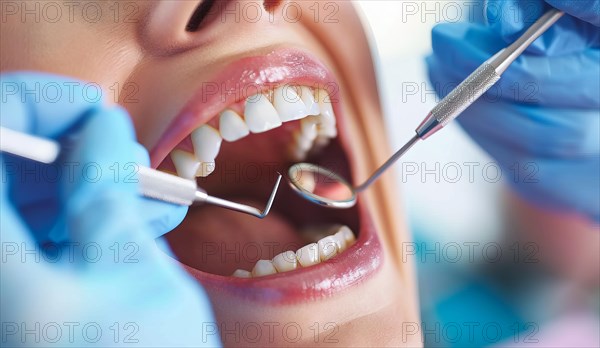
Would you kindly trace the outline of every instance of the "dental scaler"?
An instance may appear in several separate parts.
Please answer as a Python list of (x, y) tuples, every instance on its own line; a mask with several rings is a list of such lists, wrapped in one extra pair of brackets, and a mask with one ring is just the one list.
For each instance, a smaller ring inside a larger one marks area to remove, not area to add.
[(479, 67), (435, 106), (416, 130), (416, 135), (394, 154), (381, 166), (362, 184), (354, 187), (341, 177), (332, 171), (313, 164), (299, 163), (292, 166), (288, 171), (289, 185), (302, 197), (317, 204), (332, 208), (345, 209), (356, 205), (357, 193), (365, 190), (402, 156), (420, 140), (426, 139), (444, 127), (458, 116), (496, 83), (509, 66), (522, 54), (524, 50), (565, 14), (561, 11), (552, 8), (541, 17), (520, 37), (512, 44), (498, 52)]
[[(267, 216), (269, 212), (277, 192), (282, 176), (278, 177), (265, 207), (262, 211), (254, 207), (211, 196), (197, 186), (195, 181), (186, 179), (139, 165), (137, 173), (140, 194), (146, 197), (174, 204), (190, 206), (195, 203), (205, 203), (254, 216), (261, 219)], [(15, 131), (4, 127), (0, 127), (0, 151), (47, 164), (53, 163), (60, 153), (60, 145), (55, 141)]]

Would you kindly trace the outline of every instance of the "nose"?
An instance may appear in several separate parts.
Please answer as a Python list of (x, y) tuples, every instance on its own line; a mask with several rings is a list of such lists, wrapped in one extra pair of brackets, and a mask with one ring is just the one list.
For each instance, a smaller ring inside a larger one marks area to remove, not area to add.
[(283, 8), (288, 0), (208, 0), (192, 1), (185, 0), (181, 1), (159, 1), (150, 10), (149, 19), (142, 29), (142, 44), (147, 51), (166, 55), (195, 48), (217, 37), (225, 37), (237, 31), (246, 31), (276, 25), (281, 22), (283, 15)]
[(266, 11), (273, 13), (284, 3), (284, 0), (264, 0), (264, 7)]

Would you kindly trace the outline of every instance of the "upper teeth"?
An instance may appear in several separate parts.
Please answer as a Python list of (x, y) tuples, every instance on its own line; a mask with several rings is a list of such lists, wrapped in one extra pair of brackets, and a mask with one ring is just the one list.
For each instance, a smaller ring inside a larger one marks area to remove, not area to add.
[(188, 152), (181, 150), (175, 149), (171, 154), (171, 158), (177, 170), (179, 176), (186, 178), (191, 178), (195, 177), (200, 167), (200, 162), (197, 161), (196, 157), (192, 154)]
[(274, 92), (274, 102), (273, 104), (280, 117), (283, 122), (291, 121), (300, 119), (306, 116), (310, 112), (304, 102), (294, 89), (289, 86), (283, 86), (278, 88)]
[(249, 128), (241, 117), (235, 112), (231, 110), (226, 110), (221, 113), (219, 122), (220, 124), (219, 129), (220, 127), (221, 135), (224, 140), (231, 142), (241, 139), (249, 134)]
[(215, 160), (218, 155), (222, 141), (234, 142), (245, 137), (251, 133), (261, 133), (281, 126), (285, 122), (302, 119), (300, 129), (295, 131), (290, 149), (294, 160), (303, 160), (311, 149), (316, 145), (321, 146), (337, 135), (335, 116), (327, 92), (319, 89), (314, 91), (310, 88), (305, 86), (298, 88), (287, 86), (281, 86), (272, 91), (272, 102), (265, 94), (258, 94), (245, 99), (244, 119), (233, 110), (228, 109), (222, 112), (219, 117), (219, 130), (207, 125), (203, 125), (192, 132), (191, 136), (194, 152), (193, 154), (180, 149), (172, 151), (171, 157), (178, 175), (188, 179), (193, 179), (197, 176), (206, 177), (215, 170)]
[(355, 243), (355, 237), (352, 231), (349, 227), (341, 225), (336, 225), (332, 226), (322, 227), (305, 233), (314, 241), (316, 236), (321, 236), (320, 239), (301, 248), (295, 252), (291, 251), (286, 251), (277, 255), (271, 260), (258, 260), (251, 272), (239, 269), (234, 272), (231, 276), (242, 278), (246, 278), (257, 277), (286, 272), (294, 270), (298, 268), (307, 267), (318, 264), (327, 260), (342, 252)]
[(315, 115), (315, 116), (320, 114), (320, 111), (319, 106), (313, 95), (313, 94), (309, 87), (304, 86), (302, 87), (301, 88), (301, 97), (303, 102), (306, 107), (309, 116), (310, 115)]
[(265, 95), (259, 94), (255, 96), (248, 98), (245, 105), (245, 116), (246, 122), (251, 132), (256, 133), (261, 133), (281, 126), (282, 122), (277, 111)]
[[(214, 171), (214, 161), (219, 152), (222, 140), (221, 136), (217, 130), (207, 124), (198, 128), (191, 133), (191, 137), (196, 159), (201, 163), (194, 176), (200, 176), (205, 177)], [(180, 167), (176, 166), (178, 173)], [(187, 170), (187, 167), (182, 169)]]

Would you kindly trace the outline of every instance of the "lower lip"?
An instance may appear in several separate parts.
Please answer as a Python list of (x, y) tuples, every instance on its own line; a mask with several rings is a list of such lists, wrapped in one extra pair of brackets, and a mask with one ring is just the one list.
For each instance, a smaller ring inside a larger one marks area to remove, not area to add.
[(185, 269), (204, 286), (209, 293), (226, 293), (242, 299), (274, 305), (285, 305), (330, 297), (333, 295), (362, 283), (371, 278), (382, 267), (383, 259), (381, 244), (374, 229), (374, 224), (369, 213), (359, 200), (357, 206), (361, 223), (359, 235), (355, 244), (338, 256), (318, 265), (275, 275), (256, 278), (241, 278), (227, 277), (206, 273), (182, 264)]

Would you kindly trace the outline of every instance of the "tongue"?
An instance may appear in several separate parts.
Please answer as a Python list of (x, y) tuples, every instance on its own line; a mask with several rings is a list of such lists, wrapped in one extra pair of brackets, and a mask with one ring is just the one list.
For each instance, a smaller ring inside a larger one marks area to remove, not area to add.
[[(184, 264), (205, 272), (222, 275), (231, 275), (237, 268), (251, 271), (257, 260), (262, 259), (270, 260), (276, 255), (284, 251), (290, 250), (294, 251), (307, 244), (297, 232), (295, 227), (280, 214), (274, 211), (270, 212), (269, 216), (261, 220), (251, 216), (212, 206), (203, 206), (190, 209), (183, 223), (166, 236), (174, 252)], [(254, 206), (260, 206), (264, 203), (240, 199), (240, 203), (248, 204)]]

